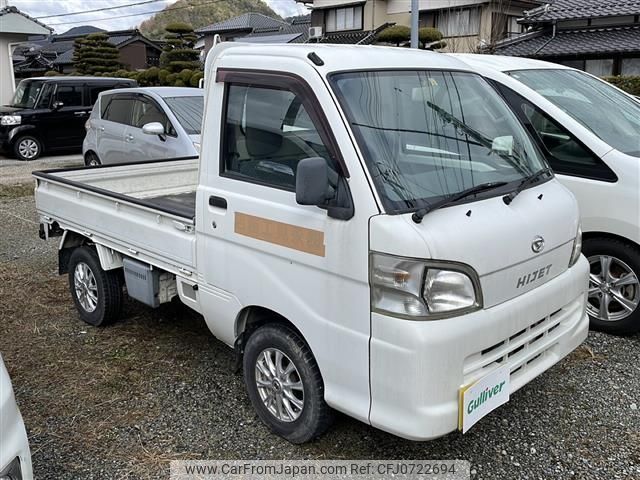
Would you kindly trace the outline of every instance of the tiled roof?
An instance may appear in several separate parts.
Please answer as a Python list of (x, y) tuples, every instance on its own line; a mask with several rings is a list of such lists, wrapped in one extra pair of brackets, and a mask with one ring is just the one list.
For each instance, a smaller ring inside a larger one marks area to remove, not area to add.
[(74, 52), (73, 48), (58, 56), (53, 62), (53, 63), (58, 65), (65, 64), (69, 64), (73, 63), (72, 61)]
[(523, 23), (527, 24), (548, 22), (560, 20), (580, 19), (602, 17), (636, 15), (640, 14), (640, 0), (552, 0), (545, 5), (529, 11), (525, 12)]
[[(251, 42), (254, 38), (259, 37), (280, 36), (282, 43), (305, 43), (308, 38), (308, 30), (311, 25), (310, 17), (304, 20), (297, 19), (291, 24), (287, 24), (281, 25), (277, 28), (261, 29), (256, 29), (251, 33), (237, 40), (241, 41), (244, 39)], [(289, 40), (285, 42), (286, 38), (283, 36), (285, 35), (289, 36)]]
[(379, 32), (390, 26), (394, 25), (394, 23), (386, 23), (373, 30), (365, 31), (342, 32), (328, 33), (319, 41), (319, 43), (342, 44), (368, 45), (372, 43)]
[(529, 34), (496, 47), (495, 53), (502, 55), (539, 58), (574, 55), (595, 54), (625, 53), (640, 52), (640, 25), (624, 27), (579, 29), (569, 30), (559, 30), (555, 37), (549, 32)]
[(196, 30), (196, 33), (218, 33), (241, 30), (246, 30), (253, 31), (254, 29), (277, 28), (282, 25), (286, 25), (286, 23), (280, 20), (275, 19), (259, 13), (248, 13), (225, 20)]

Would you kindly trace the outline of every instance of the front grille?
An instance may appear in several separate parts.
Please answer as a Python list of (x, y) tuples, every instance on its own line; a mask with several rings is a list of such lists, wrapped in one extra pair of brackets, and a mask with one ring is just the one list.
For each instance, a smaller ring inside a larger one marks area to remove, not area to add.
[(557, 343), (558, 339), (567, 327), (565, 320), (570, 319), (573, 303), (564, 308), (556, 311), (547, 316), (532, 323), (526, 328), (519, 331), (497, 343), (467, 357), (464, 363), (463, 371), (465, 384), (475, 381), (496, 367), (503, 365), (509, 365), (512, 379), (516, 376), (522, 374), (529, 367), (541, 361)]

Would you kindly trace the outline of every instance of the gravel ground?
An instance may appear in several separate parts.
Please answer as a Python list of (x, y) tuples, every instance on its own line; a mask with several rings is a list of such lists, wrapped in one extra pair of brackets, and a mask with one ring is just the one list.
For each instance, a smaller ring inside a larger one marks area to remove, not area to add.
[(66, 277), (57, 276), (56, 243), (38, 240), (34, 204), (29, 189), (0, 187), (0, 328), (1, 348), (29, 434), (36, 479), (108, 479), (167, 478), (170, 459), (470, 459), (473, 479), (640, 479), (640, 336), (621, 338), (591, 332), (587, 342), (565, 360), (512, 396), (511, 401), (485, 418), (466, 435), (455, 433), (431, 442), (417, 443), (402, 440), (341, 415), (328, 433), (313, 443), (297, 447), (269, 433), (256, 417), (244, 391), (242, 376), (232, 373), (233, 357), (230, 350), (211, 336), (202, 319), (177, 303), (154, 310), (131, 303), (126, 305), (124, 319), (112, 327), (97, 330), (80, 322), (69, 297)]
[(9, 185), (27, 183), (31, 183), (31, 172), (35, 170), (76, 166), (84, 164), (82, 154), (77, 154), (63, 154), (46, 156), (30, 162), (25, 162), (9, 158), (0, 153), (0, 185)]

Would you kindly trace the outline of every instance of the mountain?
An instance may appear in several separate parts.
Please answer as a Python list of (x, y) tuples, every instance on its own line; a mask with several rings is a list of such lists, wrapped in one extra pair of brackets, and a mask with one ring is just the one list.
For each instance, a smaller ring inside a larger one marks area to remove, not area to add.
[(246, 13), (253, 12), (260, 13), (277, 19), (281, 18), (263, 0), (178, 0), (150, 18), (142, 22), (138, 28), (144, 34), (152, 38), (161, 38), (164, 34), (164, 27), (168, 24), (174, 22), (185, 22), (190, 24), (196, 29)]

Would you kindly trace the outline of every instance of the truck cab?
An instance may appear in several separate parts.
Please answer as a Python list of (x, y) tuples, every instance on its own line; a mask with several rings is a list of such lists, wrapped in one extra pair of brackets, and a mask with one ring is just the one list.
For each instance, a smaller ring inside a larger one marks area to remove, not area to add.
[(203, 315), (214, 336), (234, 348), (243, 367), (248, 394), (260, 418), (276, 433), (297, 444), (314, 438), (327, 428), (336, 409), (378, 428), (414, 440), (432, 439), (458, 429), (466, 431), (480, 418), (509, 400), (508, 396), (560, 360), (586, 339), (588, 324), (585, 305), (589, 264), (580, 255), (580, 232), (576, 199), (555, 180), (543, 157), (505, 102), (484, 79), (456, 60), (439, 54), (381, 47), (293, 46), (220, 44), (210, 52), (206, 63), (205, 110), (200, 158), (36, 173), (36, 199), (44, 237), (61, 234), (61, 272), (69, 272), (71, 294), (83, 320), (100, 325), (118, 318), (123, 278), (129, 295), (155, 307), (175, 295)]

